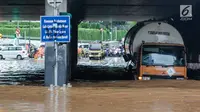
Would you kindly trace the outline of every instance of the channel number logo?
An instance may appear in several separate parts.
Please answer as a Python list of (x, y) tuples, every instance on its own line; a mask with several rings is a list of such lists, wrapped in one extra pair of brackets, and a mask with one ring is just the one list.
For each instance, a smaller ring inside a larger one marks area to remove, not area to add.
[(180, 5), (180, 17), (192, 17), (192, 5)]

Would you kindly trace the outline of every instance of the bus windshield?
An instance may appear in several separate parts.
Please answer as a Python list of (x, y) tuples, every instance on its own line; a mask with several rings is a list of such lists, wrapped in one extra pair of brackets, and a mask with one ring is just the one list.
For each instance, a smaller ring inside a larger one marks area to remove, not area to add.
[(154, 45), (144, 45), (142, 51), (142, 65), (159, 66), (184, 66), (186, 65), (185, 60), (186, 62), (185, 57), (185, 51), (183, 46), (166, 46), (156, 45), (158, 46)]

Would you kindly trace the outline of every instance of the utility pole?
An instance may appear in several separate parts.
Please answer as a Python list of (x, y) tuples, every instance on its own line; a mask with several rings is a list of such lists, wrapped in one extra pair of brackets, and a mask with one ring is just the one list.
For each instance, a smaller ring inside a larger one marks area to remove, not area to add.
[(117, 33), (117, 27), (115, 27), (115, 32), (116, 40), (119, 38), (116, 36), (118, 36)]
[(112, 36), (113, 28), (112, 22), (113, 22), (111, 18), (111, 40), (112, 42), (112, 37), (113, 35)]
[[(55, 86), (59, 85), (58, 84), (57, 79), (58, 81), (58, 71), (57, 73), (58, 69), (58, 58), (57, 60), (58, 56), (58, 43), (56, 42), (56, 38), (54, 42), (55, 48), (55, 65), (54, 69), (55, 79)], [(54, 0), (54, 16), (57, 16), (58, 15), (57, 10), (58, 10), (56, 2), (58, 1)]]
[(31, 24), (30, 19), (29, 22), (29, 46), (31, 42), (30, 40), (30, 36)]
[(25, 48), (26, 46), (27, 40), (26, 35), (26, 31), (24, 31), (24, 35), (25, 41)]
[(102, 27), (101, 29), (101, 35), (102, 33), (101, 37), (102, 35), (101, 39), (103, 42), (103, 37), (104, 33), (103, 35), (104, 31)]
[(17, 22), (17, 28), (19, 28), (19, 19)]
[(20, 34), (19, 21), (18, 19), (17, 21), (17, 25), (15, 34), (16, 38), (14, 39), (15, 43), (15, 45), (19, 45), (19, 40)]
[(31, 44), (30, 35), (31, 25), (31, 21), (29, 19), (29, 42), (28, 47), (29, 45), (29, 52), (28, 50), (29, 54), (31, 52), (30, 48)]

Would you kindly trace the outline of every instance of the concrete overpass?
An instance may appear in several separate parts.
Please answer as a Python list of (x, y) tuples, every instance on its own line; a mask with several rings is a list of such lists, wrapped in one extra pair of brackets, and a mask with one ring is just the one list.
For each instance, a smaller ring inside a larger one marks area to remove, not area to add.
[[(72, 17), (76, 17), (82, 20), (84, 19), (87, 20), (106, 20), (110, 19), (117, 20), (134, 20), (138, 21), (145, 20), (151, 18), (161, 18), (170, 16), (175, 14), (179, 14), (179, 10), (180, 10), (179, 6), (182, 4), (190, 4), (194, 6), (195, 8), (195, 5), (198, 0), (169, 0), (165, 1), (157, 0), (67, 0), (66, 4), (68, 12), (71, 12), (74, 16)], [(45, 0), (1, 0), (0, 5), (0, 20), (14, 20), (12, 19), (19, 20), (38, 20), (40, 19), (40, 15), (45, 15)]]
[[(76, 71), (77, 55), (77, 34), (78, 24), (83, 20), (132, 20), (141, 21), (153, 18), (167, 20), (179, 30), (183, 36), (185, 42), (187, 46), (190, 50), (193, 56), (197, 56), (200, 52), (194, 48), (198, 48), (199, 42), (198, 40), (200, 33), (198, 30), (200, 25), (199, 18), (200, 13), (198, 7), (200, 7), (198, 0), (169, 0), (165, 1), (161, 0), (62, 0), (64, 1), (61, 6), (60, 9), (61, 12), (68, 12), (72, 14), (72, 39), (70, 44), (60, 46), (59, 56), (63, 59), (59, 61), (59, 69), (58, 74), (64, 74), (59, 76), (59, 86), (66, 82), (67, 78), (65, 74), (70, 74), (72, 69), (72, 72)], [(41, 15), (53, 15), (53, 9), (49, 6), (45, 0), (1, 0), (0, 5), (0, 20), (39, 20)], [(47, 44), (46, 50), (45, 71), (45, 84), (48, 85), (53, 83), (53, 75), (54, 75), (52, 67), (53, 67), (55, 63), (54, 58), (54, 50), (52, 44)], [(180, 4), (193, 5), (193, 21), (184, 22), (180, 21)]]

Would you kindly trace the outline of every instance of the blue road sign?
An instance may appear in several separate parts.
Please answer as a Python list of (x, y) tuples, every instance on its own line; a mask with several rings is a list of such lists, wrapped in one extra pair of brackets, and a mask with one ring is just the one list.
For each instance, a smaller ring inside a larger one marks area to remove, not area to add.
[(41, 33), (40, 31), (41, 35), (41, 42), (70, 42), (70, 16), (66, 15), (68, 16), (42, 16), (40, 17)]

